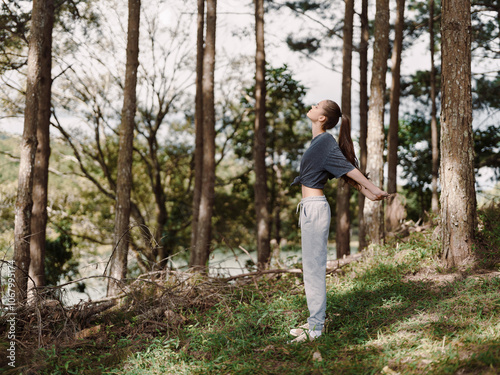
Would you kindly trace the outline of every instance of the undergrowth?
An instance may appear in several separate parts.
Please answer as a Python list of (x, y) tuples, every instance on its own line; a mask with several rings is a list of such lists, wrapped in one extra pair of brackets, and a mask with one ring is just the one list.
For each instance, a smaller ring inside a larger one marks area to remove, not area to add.
[(189, 305), (184, 304), (175, 312), (184, 318), (180, 326), (150, 325), (146, 333), (137, 326), (133, 336), (130, 330), (135, 317), (122, 314), (98, 322), (106, 328), (93, 337), (40, 349), (22, 369), (24, 373), (57, 374), (369, 374), (500, 374), (500, 274), (497, 269), (499, 232), (498, 206), (482, 216), (483, 224), (478, 233), (478, 252), (483, 256), (476, 266), (464, 272), (443, 271), (440, 265), (439, 242), (433, 237), (434, 227), (401, 240), (393, 240), (381, 247), (367, 250), (363, 259), (327, 276), (328, 291), (326, 332), (314, 342), (288, 345), (289, 329), (305, 322), (308, 315), (301, 278), (294, 275), (269, 276), (217, 288), (210, 283), (210, 303)]

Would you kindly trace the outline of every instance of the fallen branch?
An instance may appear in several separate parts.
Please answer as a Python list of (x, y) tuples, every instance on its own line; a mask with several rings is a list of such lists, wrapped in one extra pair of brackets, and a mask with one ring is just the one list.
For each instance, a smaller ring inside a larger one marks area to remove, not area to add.
[[(301, 274), (303, 273), (302, 269), (293, 268), (295, 269), (273, 269), (267, 270), (257, 271), (236, 275), (226, 278), (221, 279), (222, 281), (227, 282), (237, 279), (241, 278), (250, 277), (256, 277), (261, 276), (265, 274), (280, 274), (284, 273), (297, 274)], [(327, 267), (326, 273), (328, 274), (336, 271), (350, 263), (360, 260), (363, 254), (359, 253), (354, 255), (348, 256), (338, 260), (330, 261), (326, 264), (330, 263), (337, 264), (332, 267)]]
[(252, 272), (233, 276), (226, 278), (220, 279), (226, 282), (236, 279), (240, 278), (256, 276), (260, 276), (266, 274), (277, 274), (284, 273), (301, 274), (303, 270), (299, 269), (273, 269), (269, 270), (265, 270)]
[(95, 305), (94, 304), (85, 306), (84, 309), (82, 309), (76, 312), (76, 315), (80, 321), (84, 321), (92, 316), (103, 312), (111, 308), (116, 305), (116, 301), (109, 301)]
[[(362, 253), (357, 253), (357, 254), (346, 256), (344, 258), (333, 261), (331, 261), (327, 262), (327, 267), (326, 274), (329, 274), (335, 272), (339, 270), (343, 267), (353, 262), (358, 261), (363, 257)], [(333, 264), (337, 263), (335, 267), (328, 267), (328, 263)]]

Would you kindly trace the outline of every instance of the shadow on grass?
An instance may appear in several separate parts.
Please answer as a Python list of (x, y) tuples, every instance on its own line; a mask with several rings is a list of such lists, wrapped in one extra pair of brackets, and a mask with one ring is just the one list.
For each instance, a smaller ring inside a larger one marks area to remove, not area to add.
[[(474, 301), (491, 298), (500, 285), (498, 280), (483, 281), (478, 289), (473, 282), (457, 281), (437, 287), (432, 281), (403, 281), (402, 277), (407, 270), (404, 266), (382, 264), (357, 276), (348, 288), (330, 287), (328, 297), (326, 333), (316, 341), (299, 344), (286, 344), (290, 337), (287, 333), (291, 322), (298, 322), (307, 315), (304, 297), (268, 299), (257, 299), (251, 302), (243, 301), (224, 314), (217, 312), (208, 314), (205, 323), (206, 333), (200, 335), (199, 331), (186, 332), (182, 339), (188, 343), (180, 352), (182, 361), (192, 364), (192, 373), (285, 374), (364, 374), (379, 373), (386, 366), (405, 373), (452, 373), (464, 368), (473, 373), (478, 369), (483, 370), (500, 364), (498, 335), (492, 334), (492, 339), (481, 339), (481, 330), (484, 325), (498, 325), (499, 304), (495, 304), (484, 314), (472, 308)], [(473, 293), (468, 296), (471, 301), (460, 306), (457, 299), (462, 293)], [(320, 353), (321, 361), (313, 361), (313, 353)], [(440, 352), (436, 355), (435, 351), (440, 348)]]

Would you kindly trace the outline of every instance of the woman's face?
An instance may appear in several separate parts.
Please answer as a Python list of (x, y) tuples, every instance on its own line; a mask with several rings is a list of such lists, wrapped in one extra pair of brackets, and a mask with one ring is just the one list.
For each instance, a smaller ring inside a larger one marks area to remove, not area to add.
[(324, 112), (323, 107), (324, 101), (322, 101), (317, 104), (312, 106), (310, 110), (308, 111), (307, 116), (311, 121), (319, 121), (320, 119), (320, 117), (324, 117)]

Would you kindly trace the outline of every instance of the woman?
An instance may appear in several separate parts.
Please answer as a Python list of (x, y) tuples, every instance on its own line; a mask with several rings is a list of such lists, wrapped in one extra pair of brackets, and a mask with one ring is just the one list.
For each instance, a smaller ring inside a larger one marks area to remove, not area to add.
[[(341, 178), (357, 189), (371, 200), (382, 200), (390, 195), (369, 181), (359, 170), (352, 140), (350, 136), (350, 119), (342, 115), (339, 105), (331, 100), (324, 100), (312, 107), (307, 114), (312, 123), (312, 134), (313, 138), (310, 146), (303, 156), (300, 167), (300, 174), (291, 185), (302, 184), (302, 199), (299, 205), (300, 209), (299, 225), (301, 229), (304, 284), (308, 308), (310, 313), (307, 324), (293, 330), (289, 333), (297, 337), (291, 342), (298, 342), (315, 339), (321, 335), (325, 321), (326, 301), (326, 278), (327, 247), (331, 214), (329, 205), (323, 193), (324, 186), (328, 179), (335, 178)], [(332, 129), (338, 122), (340, 118), (339, 143), (325, 130)]]

